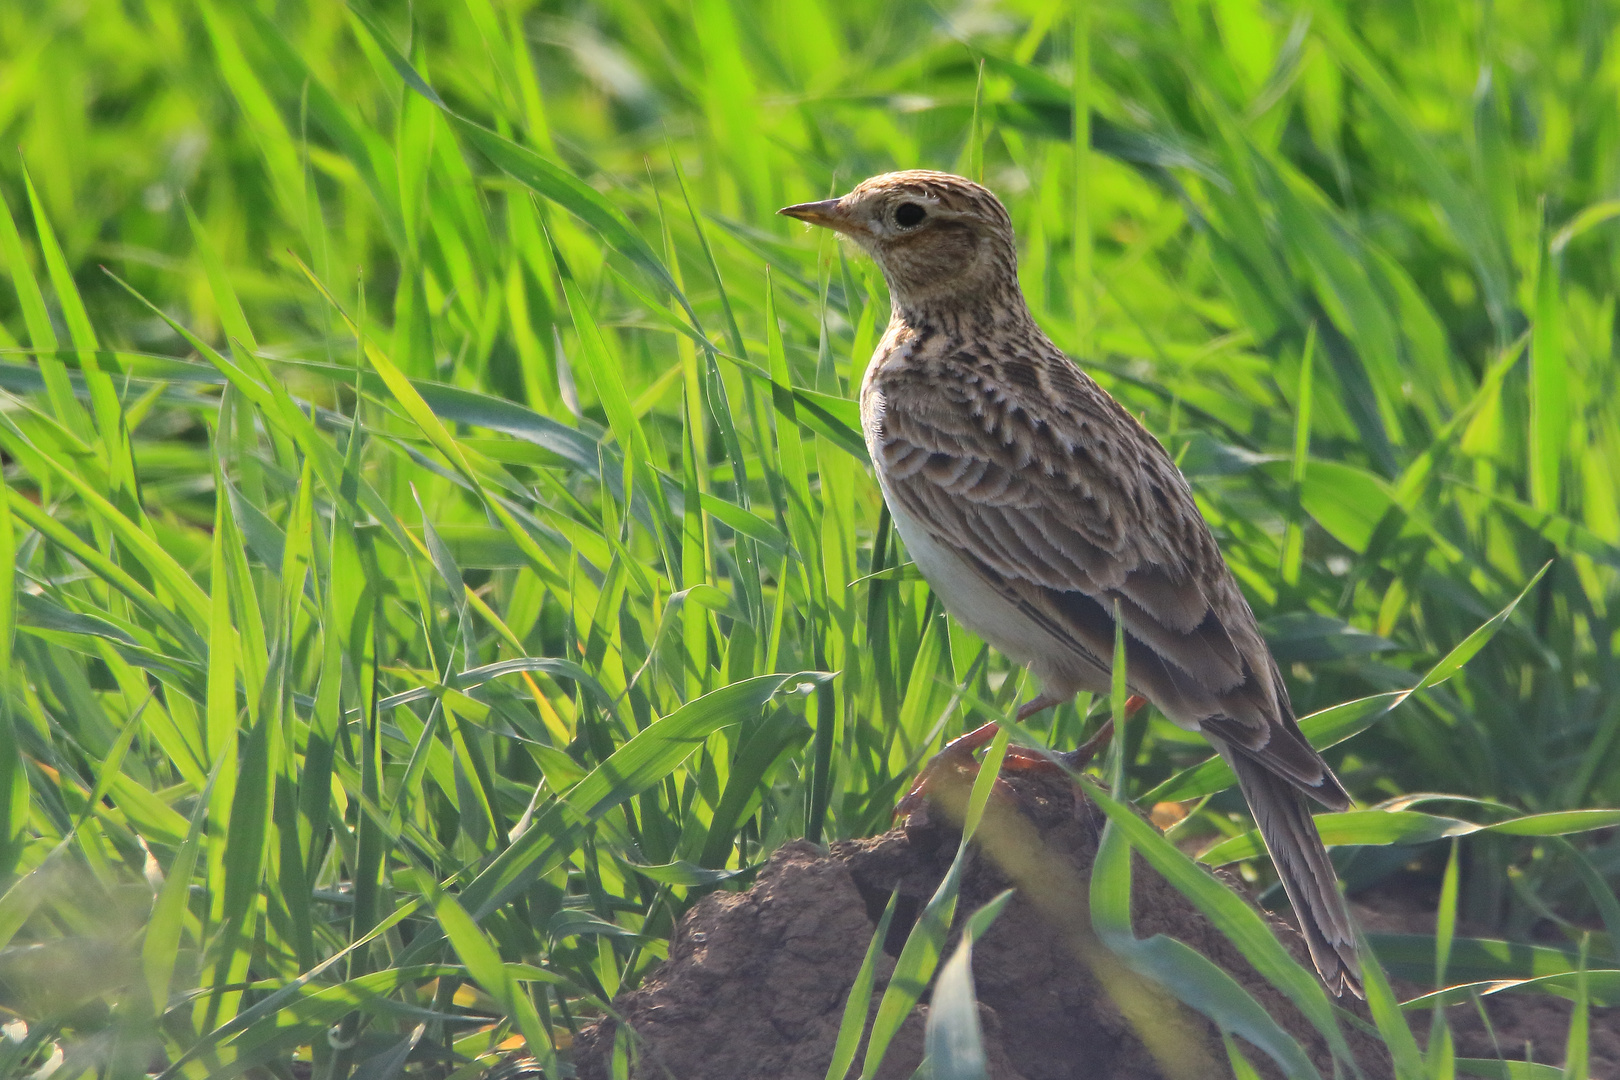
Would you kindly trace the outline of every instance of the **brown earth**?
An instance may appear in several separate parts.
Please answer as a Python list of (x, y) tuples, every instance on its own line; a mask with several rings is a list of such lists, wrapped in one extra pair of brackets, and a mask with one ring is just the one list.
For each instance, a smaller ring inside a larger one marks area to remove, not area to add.
[[(897, 887), (901, 896), (886, 945), (894, 955), (955, 856), (959, 833), (936, 808), (877, 838), (834, 844), (829, 852), (800, 841), (778, 850), (746, 893), (713, 893), (696, 904), (679, 925), (667, 962), (614, 1004), (639, 1038), (633, 1077), (707, 1080), (822, 1080), (828, 1068), (845, 1001), (884, 906)], [(1020, 888), (989, 932), (974, 944), (973, 971), (991, 1080), (1141, 1080), (1232, 1075), (1218, 1033), (1211, 1023), (1123, 971), (1091, 936), (1083, 897), (1104, 819), (1066, 783), (1034, 775), (1012, 778), (1021, 815), (994, 800), (965, 866), (953, 937), (965, 918), (1016, 880)], [(1298, 1040), (1326, 1077), (1334, 1074), (1326, 1044), (1316, 1031), (1179, 892), (1140, 862), (1133, 873), (1133, 924), (1139, 939), (1163, 932), (1192, 946), (1230, 973)], [(909, 1077), (921, 1061), (927, 1004), (907, 1018), (877, 1074), (885, 1080)], [(606, 1080), (616, 1027), (610, 1019), (581, 1031), (573, 1052), (580, 1080)], [(1345, 1024), (1347, 1038), (1368, 1080), (1392, 1076), (1387, 1053), (1378, 1038)], [(1264, 1077), (1282, 1075), (1262, 1051), (1243, 1043), (1244, 1054)], [(1296, 931), (1273, 919), (1277, 933), (1302, 962), (1307, 952)], [(895, 964), (887, 954), (880, 965), (872, 1012)], [(1362, 1002), (1342, 1003), (1362, 1019), (1369, 1017)], [(1114, 1002), (1125, 1001), (1134, 1024)]]
[[(1527, 1060), (1562, 1067), (1573, 1011), (1573, 1002), (1549, 994), (1501, 993), (1480, 998), (1489, 1026), (1471, 1002), (1448, 1007), (1446, 1017), (1458, 1058)], [(1358, 897), (1351, 907), (1359, 925), (1368, 933), (1432, 935), (1436, 933), (1438, 897), (1433, 881), (1396, 876), (1380, 884), (1370, 895)], [(1620, 1007), (1592, 1008), (1589, 1013), (1589, 1076), (1596, 1078), (1620, 1078)], [(1431, 1012), (1418, 1012), (1410, 1017), (1420, 1045), (1427, 1045)], [(1404, 1000), (1430, 991), (1433, 987), (1395, 979), (1394, 990)], [(1459, 935), (1491, 937), (1490, 927), (1461, 925), (1456, 929)]]

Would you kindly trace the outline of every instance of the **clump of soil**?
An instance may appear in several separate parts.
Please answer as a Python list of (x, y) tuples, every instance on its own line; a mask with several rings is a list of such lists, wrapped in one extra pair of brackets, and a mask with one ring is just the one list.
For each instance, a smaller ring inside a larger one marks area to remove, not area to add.
[[(799, 841), (775, 853), (749, 891), (706, 896), (682, 920), (666, 963), (614, 1003), (637, 1037), (635, 1077), (685, 1080), (823, 1080), (830, 1061), (845, 1002), (883, 907), (898, 887), (899, 899), (873, 998), (874, 1009), (911, 925), (956, 855), (959, 833), (935, 807), (881, 837), (835, 844), (828, 852)], [(957, 924), (1016, 880), (1021, 889), (974, 949), (973, 971), (991, 1080), (1148, 1080), (1177, 1075), (1231, 1075), (1217, 1031), (1205, 1019), (1167, 998), (1120, 990), (1121, 971), (1089, 935), (1084, 891), (1101, 832), (1102, 815), (1066, 783), (1039, 775), (1013, 778), (1018, 809), (989, 814), (962, 876)], [(1167, 882), (1139, 862), (1133, 874), (1133, 922), (1138, 938), (1165, 932), (1193, 947), (1231, 974), (1297, 1039), (1325, 1076), (1334, 1075), (1328, 1048), (1313, 1026), (1257, 974), (1231, 943)], [(927, 998), (901, 1027), (878, 1076), (908, 1078), (922, 1060)], [(606, 1080), (616, 1027), (609, 1019), (580, 1032), (574, 1055), (581, 1080)], [(1387, 1052), (1378, 1039), (1347, 1025), (1345, 1034), (1368, 1080), (1392, 1076)], [(1281, 1075), (1262, 1051), (1244, 1044), (1245, 1055), (1264, 1077)], [(1273, 925), (1295, 956), (1305, 963), (1305, 944), (1291, 927)], [(1115, 1004), (1116, 996), (1134, 1010), (1135, 1024)], [(1362, 1002), (1341, 1003), (1366, 1019)]]

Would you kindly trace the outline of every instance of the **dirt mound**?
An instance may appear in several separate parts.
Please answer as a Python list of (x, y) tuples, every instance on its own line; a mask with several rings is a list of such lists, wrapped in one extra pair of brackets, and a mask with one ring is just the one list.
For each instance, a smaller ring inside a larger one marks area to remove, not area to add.
[[(900, 897), (873, 999), (873, 1011), (908, 930), (952, 862), (960, 833), (934, 812), (877, 838), (835, 844), (829, 853), (799, 841), (776, 852), (747, 893), (712, 894), (693, 906), (674, 937), (669, 961), (615, 1004), (638, 1037), (636, 1077), (688, 1080), (822, 1080), (828, 1067), (844, 1003), (882, 910), (897, 887)], [(992, 1080), (1148, 1080), (1169, 1075), (1230, 1075), (1218, 1034), (1206, 1020), (1166, 998), (1149, 998), (1148, 1025), (1130, 1023), (1114, 1004), (1120, 974), (1083, 941), (1084, 893), (1103, 817), (1066, 784), (1037, 776), (1014, 779), (1021, 813), (1000, 814), (1000, 828), (1022, 829), (1040, 854), (1021, 868), (974, 850), (963, 875), (957, 922), (1009, 886), (1009, 872), (1023, 887), (975, 949), (973, 969)], [(1245, 986), (1305, 1048), (1325, 1075), (1334, 1075), (1325, 1043), (1310, 1025), (1186, 899), (1150, 869), (1138, 863), (1134, 876), (1134, 925), (1139, 938), (1166, 932), (1202, 952)], [(926, 1003), (907, 1020), (885, 1059), (880, 1078), (908, 1078), (921, 1062)], [(582, 1032), (574, 1047), (580, 1080), (608, 1078), (616, 1025), (605, 1021)], [(1387, 1054), (1377, 1039), (1351, 1029), (1346, 1034), (1369, 1080), (1391, 1075)], [(1061, 901), (1069, 915), (1040, 900), (1042, 875), (1068, 889)], [(1298, 933), (1279, 923), (1276, 930), (1301, 961), (1307, 954)], [(1246, 1055), (1266, 1077), (1279, 1075), (1261, 1051), (1245, 1046)], [(1140, 1037), (1145, 1026), (1160, 1056), (1156, 1058)], [(984, 848), (1017, 846), (1014, 839)], [(1345, 1003), (1365, 1017), (1361, 1003)]]

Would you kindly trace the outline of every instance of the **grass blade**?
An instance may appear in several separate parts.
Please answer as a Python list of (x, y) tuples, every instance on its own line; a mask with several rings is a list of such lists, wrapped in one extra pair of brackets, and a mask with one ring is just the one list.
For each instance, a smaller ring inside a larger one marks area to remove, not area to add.
[(875, 967), (887, 939), (898, 896), (898, 890), (891, 897), (883, 912), (847, 997), (836, 1039), (832, 1057), (824, 1080), (844, 1080), (853, 1064), (862, 1037), (865, 1031), (875, 977)]

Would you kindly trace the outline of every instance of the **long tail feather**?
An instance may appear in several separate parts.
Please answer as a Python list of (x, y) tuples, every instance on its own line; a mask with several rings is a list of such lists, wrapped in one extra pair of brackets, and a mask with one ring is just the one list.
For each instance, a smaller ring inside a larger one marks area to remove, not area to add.
[(1329, 990), (1339, 997), (1345, 990), (1362, 998), (1360, 969), (1352, 924), (1338, 885), (1336, 875), (1312, 818), (1306, 796), (1293, 785), (1236, 750), (1216, 744), (1233, 769), (1293, 908), (1313, 961)]

